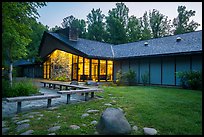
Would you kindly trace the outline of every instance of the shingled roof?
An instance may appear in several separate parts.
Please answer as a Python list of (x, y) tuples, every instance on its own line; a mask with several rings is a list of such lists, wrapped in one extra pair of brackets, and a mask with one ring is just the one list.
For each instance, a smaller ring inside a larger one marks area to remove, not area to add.
[[(137, 42), (122, 44), (118, 45), (114, 45), (113, 48), (114, 54), (114, 58), (127, 58), (132, 57), (151, 56), (159, 55), (176, 54), (182, 54), (192, 52), (197, 52), (202, 51), (202, 30), (200, 31), (194, 31), (196, 32), (187, 33), (176, 35), (153, 39), (145, 40)], [(177, 38), (179, 38), (182, 40), (177, 41)]]
[[(152, 39), (129, 43), (116, 45), (90, 40), (80, 38), (79, 37), (77, 41), (70, 41), (67, 36), (57, 33), (47, 32), (49, 35), (64, 43), (66, 46), (76, 50), (83, 54), (93, 58), (105, 58), (118, 59), (134, 57), (150, 56), (154, 56), (172, 54), (181, 54), (193, 52), (202, 52), (202, 30), (201, 30), (199, 31), (198, 31), (187, 33), (176, 35), (159, 38)], [(180, 36), (181, 40), (177, 42), (177, 40)]]
[(110, 44), (96, 41), (90, 40), (80, 38), (79, 37), (77, 41), (70, 41), (67, 36), (60, 34), (56, 33), (52, 33), (50, 32), (49, 34), (58, 39), (66, 44), (68, 45), (66, 46), (71, 46), (71, 47), (76, 49), (77, 50), (82, 52), (88, 56), (94, 57), (109, 58), (113, 58), (112, 47), (111, 47), (112, 45)]

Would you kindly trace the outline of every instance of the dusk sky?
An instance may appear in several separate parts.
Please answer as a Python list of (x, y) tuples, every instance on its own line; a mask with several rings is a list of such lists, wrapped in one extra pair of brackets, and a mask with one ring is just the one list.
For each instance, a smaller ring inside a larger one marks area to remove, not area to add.
[[(37, 20), (45, 25), (47, 25), (51, 28), (55, 26), (55, 25), (60, 26), (64, 18), (71, 15), (78, 19), (82, 19), (87, 20), (87, 16), (91, 11), (93, 8), (96, 9), (100, 8), (101, 9), (103, 14), (107, 15), (108, 11), (116, 7), (116, 2), (48, 2), (46, 6), (39, 9), (38, 10), (40, 16), (41, 17)], [(153, 9), (157, 9), (161, 13), (169, 17), (167, 18), (173, 20), (173, 18), (177, 17), (178, 13), (177, 10), (178, 6), (186, 6), (187, 10), (192, 10), (196, 11), (196, 12), (195, 16), (189, 19), (199, 23), (200, 25), (197, 30), (202, 30), (202, 2), (124, 2), (125, 4), (129, 9), (129, 16), (133, 15), (137, 17), (142, 17), (145, 12)]]

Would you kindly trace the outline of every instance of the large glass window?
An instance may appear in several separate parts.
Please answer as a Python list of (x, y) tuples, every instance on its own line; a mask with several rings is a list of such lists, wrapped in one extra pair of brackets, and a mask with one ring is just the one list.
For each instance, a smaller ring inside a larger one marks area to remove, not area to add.
[(92, 74), (92, 80), (97, 81), (98, 79), (98, 60), (96, 59), (92, 59), (92, 72), (91, 70)]
[(72, 65), (73, 69), (72, 67), (73, 71), (73, 75), (72, 80), (77, 80), (77, 74), (78, 76), (77, 72), (78, 73), (77, 69), (78, 71), (78, 56), (74, 55), (73, 56), (73, 64)]
[(106, 81), (106, 75), (107, 77), (106, 72), (106, 60), (100, 60), (100, 81)]
[(107, 61), (108, 66), (107, 67), (107, 79), (108, 81), (112, 81), (113, 80), (112, 75), (113, 77), (112, 73), (113, 75), (113, 61)]
[(78, 70), (78, 79), (79, 81), (83, 81), (83, 57), (81, 57), (79, 56)]
[(84, 80), (88, 80), (89, 79), (90, 69), (90, 59), (84, 58)]
[(113, 67), (113, 61), (107, 60), (90, 59), (86, 58), (76, 55), (59, 50), (56, 50), (48, 56), (48, 60), (43, 63), (43, 77), (47, 79), (58, 80), (63, 80), (68, 81), (72, 80), (85, 81), (90, 79), (90, 75), (92, 80), (97, 81), (112, 81)]

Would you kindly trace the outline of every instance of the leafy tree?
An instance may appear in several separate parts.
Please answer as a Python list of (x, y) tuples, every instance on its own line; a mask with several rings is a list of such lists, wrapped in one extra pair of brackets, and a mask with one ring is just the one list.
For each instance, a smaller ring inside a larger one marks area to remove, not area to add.
[(32, 34), (32, 30), (30, 25), (31, 19), (35, 19), (39, 17), (39, 15), (36, 8), (40, 8), (46, 5), (46, 3), (44, 2), (3, 2), (2, 5), (2, 58), (3, 66), (7, 69), (9, 65), (9, 77), (11, 87), (12, 85), (12, 73), (13, 65), (12, 65), (14, 61), (27, 56), (27, 46), (31, 41), (30, 35)]
[(127, 41), (126, 29), (128, 20), (128, 16), (129, 10), (127, 6), (123, 3), (122, 2), (120, 3), (116, 3), (116, 8), (114, 8), (111, 10), (109, 10), (108, 15), (106, 18), (106, 23), (107, 37), (106, 42), (108, 42), (114, 44), (119, 44), (126, 43)]
[(195, 31), (200, 25), (199, 23), (192, 21), (194, 20), (190, 21), (190, 17), (196, 16), (195, 15), (196, 12), (192, 10), (187, 11), (185, 6), (178, 6), (177, 11), (178, 11), (178, 15), (177, 17), (173, 19), (173, 26), (175, 27), (174, 34), (181, 34), (183, 33)]
[(50, 28), (49, 31), (51, 32), (55, 32), (56, 30), (63, 29), (59, 26), (55, 25), (55, 27)]
[(143, 16), (144, 17), (141, 17), (140, 21), (141, 19), (142, 31), (142, 35), (141, 40), (146, 40), (152, 38), (151, 27), (150, 29), (149, 18), (147, 12), (148, 11), (146, 11)]
[(142, 35), (142, 31), (141, 26), (142, 28), (141, 20), (137, 18), (133, 15), (128, 19), (127, 32), (128, 38), (128, 42), (133, 42), (141, 40)]
[(152, 31), (153, 37), (154, 38), (162, 37), (165, 36), (170, 35), (170, 31), (171, 27), (170, 22), (171, 24), (171, 20), (167, 20), (168, 18), (168, 17), (160, 13), (158, 10), (154, 9), (153, 9), (152, 13), (151, 11), (149, 12), (150, 26)]
[(105, 29), (104, 27), (105, 23), (103, 21), (105, 16), (100, 9), (100, 8), (95, 10), (93, 8), (91, 12), (91, 14), (90, 12), (87, 16), (88, 30), (87, 34), (87, 38), (91, 40), (102, 41), (104, 41), (105, 33)]
[(85, 38), (86, 36), (86, 24), (85, 20), (81, 19), (82, 20), (78, 19), (77, 19), (72, 15), (69, 16), (64, 18), (62, 23), (61, 23), (63, 28), (71, 27), (72, 28), (77, 28), (78, 30), (78, 34), (80, 38)]
[(27, 57), (28, 59), (33, 58), (37, 59), (36, 60), (36, 61), (40, 61), (40, 57), (38, 53), (40, 44), (42, 37), (43, 33), (48, 30), (48, 26), (44, 26), (42, 23), (38, 22), (37, 21), (33, 19), (33, 21), (31, 21), (30, 26), (31, 24), (31, 28), (33, 32), (30, 36), (31, 40), (32, 39), (31, 43), (27, 46), (28, 53)]

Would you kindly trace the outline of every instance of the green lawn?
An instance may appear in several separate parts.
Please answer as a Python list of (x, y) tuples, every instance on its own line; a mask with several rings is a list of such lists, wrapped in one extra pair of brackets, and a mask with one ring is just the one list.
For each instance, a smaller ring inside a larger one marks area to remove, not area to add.
[[(106, 103), (111, 103), (114, 105), (111, 107), (119, 107), (123, 109), (126, 117), (129, 122), (131, 126), (137, 125), (139, 129), (137, 132), (133, 131), (130, 135), (143, 135), (142, 127), (151, 127), (157, 130), (159, 135), (202, 135), (202, 91), (188, 90), (172, 88), (153, 87), (143, 86), (122, 86), (120, 87), (103, 87), (105, 91), (104, 93), (97, 93), (96, 95), (102, 96), (104, 99), (98, 99), (90, 100), (86, 102), (81, 102), (76, 104), (62, 105), (56, 110), (33, 110), (39, 112), (44, 115), (41, 120), (37, 120), (37, 114), (34, 118), (30, 118), (30, 129), (34, 130), (33, 134), (38, 135), (46, 135), (52, 132), (46, 130), (54, 125), (58, 125), (62, 127), (54, 133), (58, 135), (74, 134), (79, 135), (90, 134), (94, 134), (95, 130), (95, 125), (89, 124), (94, 120), (99, 121), (100, 115), (108, 106), (103, 105)], [(26, 130), (19, 132), (14, 131), (17, 126), (10, 118), (5, 118), (10, 126), (9, 134), (20, 134)], [(85, 118), (81, 118), (81, 115), (87, 112), (88, 109), (97, 109), (101, 112), (92, 114)], [(74, 124), (80, 126), (80, 129), (76, 130), (69, 129), (69, 126)], [(20, 120), (27, 119), (21, 116), (26, 113), (21, 113), (23, 114), (19, 114)], [(82, 124), (86, 124), (86, 127), (82, 126)], [(56, 117), (60, 114), (60, 118)]]

